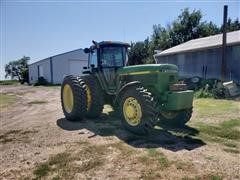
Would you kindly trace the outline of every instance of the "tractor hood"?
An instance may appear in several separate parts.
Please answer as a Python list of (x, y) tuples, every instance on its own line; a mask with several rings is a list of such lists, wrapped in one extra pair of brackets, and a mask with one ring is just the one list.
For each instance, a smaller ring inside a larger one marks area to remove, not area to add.
[(127, 66), (119, 69), (118, 72), (119, 75), (124, 74), (134, 75), (141, 74), (147, 74), (153, 72), (178, 72), (178, 69), (176, 65), (170, 64), (147, 64), (145, 65), (141, 65)]

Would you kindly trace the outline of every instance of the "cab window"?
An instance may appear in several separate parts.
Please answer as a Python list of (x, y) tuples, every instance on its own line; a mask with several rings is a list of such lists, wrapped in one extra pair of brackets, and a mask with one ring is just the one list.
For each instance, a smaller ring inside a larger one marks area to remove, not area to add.
[(89, 67), (92, 63), (93, 64), (95, 65), (96, 68), (97, 66), (97, 50), (95, 49), (94, 51), (90, 53)]
[(122, 67), (123, 65), (124, 59), (123, 52), (124, 54), (123, 49), (123, 47), (105, 47), (101, 49), (101, 59), (102, 67)]

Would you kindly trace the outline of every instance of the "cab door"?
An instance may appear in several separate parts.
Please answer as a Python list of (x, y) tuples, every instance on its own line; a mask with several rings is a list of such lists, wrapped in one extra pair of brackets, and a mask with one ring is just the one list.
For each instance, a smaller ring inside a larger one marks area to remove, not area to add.
[(124, 47), (116, 46), (107, 46), (100, 49), (100, 57), (101, 69), (105, 80), (109, 90), (116, 90), (116, 73), (117, 69), (124, 66)]

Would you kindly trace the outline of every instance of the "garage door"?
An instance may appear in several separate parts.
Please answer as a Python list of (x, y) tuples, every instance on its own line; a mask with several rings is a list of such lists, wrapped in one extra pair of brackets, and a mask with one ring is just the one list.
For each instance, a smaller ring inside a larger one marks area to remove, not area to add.
[(83, 66), (87, 66), (87, 61), (77, 60), (71, 60), (70, 58), (69, 63), (69, 75), (80, 75), (82, 74)]

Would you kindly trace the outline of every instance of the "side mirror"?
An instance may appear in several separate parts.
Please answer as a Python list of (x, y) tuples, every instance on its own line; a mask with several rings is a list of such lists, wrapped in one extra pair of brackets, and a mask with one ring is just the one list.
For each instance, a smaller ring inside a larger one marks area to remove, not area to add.
[(88, 68), (85, 66), (82, 68), (86, 70)]
[(90, 53), (90, 49), (89, 48), (85, 48), (84, 51), (84, 53)]

